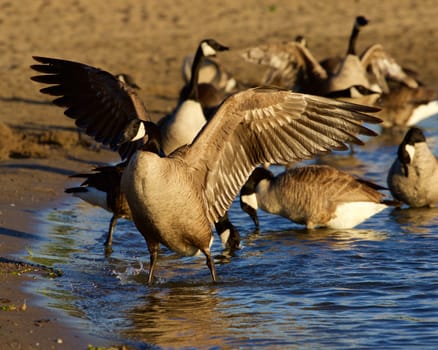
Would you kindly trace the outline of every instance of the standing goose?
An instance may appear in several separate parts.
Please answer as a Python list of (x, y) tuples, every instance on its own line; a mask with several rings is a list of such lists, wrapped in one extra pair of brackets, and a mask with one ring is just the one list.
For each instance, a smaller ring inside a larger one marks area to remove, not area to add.
[[(191, 256), (201, 251), (205, 256), (213, 281), (217, 279), (216, 272), (210, 249), (213, 238), (212, 225), (226, 213), (236, 195), (256, 166), (262, 163), (286, 163), (311, 158), (315, 155), (335, 149), (344, 150), (348, 148), (345, 143), (362, 143), (357, 135), (376, 135), (372, 131), (363, 126), (361, 122), (378, 123), (379, 119), (364, 113), (377, 109), (283, 90), (264, 88), (257, 88), (239, 92), (227, 98), (191, 144), (180, 148), (166, 157), (160, 156), (157, 151), (139, 149), (130, 159), (121, 179), (121, 188), (127, 199), (135, 225), (145, 238), (150, 254), (150, 265), (148, 283), (152, 284), (160, 243), (183, 255)], [(76, 124), (98, 137), (100, 141), (117, 149), (120, 144), (142, 138), (147, 138), (145, 145), (159, 146), (157, 135), (158, 127), (151, 122), (144, 122), (138, 116), (131, 97), (111, 74), (97, 68), (71, 61), (41, 57), (34, 57), (40, 64), (33, 65), (32, 69), (44, 74), (32, 77), (32, 80), (52, 85), (39, 91), (56, 97), (54, 104), (66, 108), (65, 115), (76, 120)]]
[[(380, 98), (374, 104), (381, 108), (379, 115), (383, 121), (382, 126), (386, 128), (397, 126), (410, 126), (438, 113), (438, 95), (437, 91), (426, 86), (416, 79), (415, 73), (404, 68), (385, 50), (381, 44), (373, 44), (363, 51), (363, 53), (359, 56), (361, 64), (366, 71), (372, 90), (381, 92)], [(360, 31), (356, 31), (355, 41), (350, 40), (349, 51), (355, 52), (355, 42)]]
[(212, 107), (212, 105), (220, 103), (222, 99), (218, 97), (218, 93), (213, 86), (208, 84), (198, 85), (198, 79), (200, 66), (204, 57), (213, 56), (218, 51), (223, 51), (228, 50), (228, 47), (222, 45), (212, 39), (205, 39), (200, 42), (194, 58), (191, 71), (192, 73), (189, 83), (182, 91), (178, 105), (175, 111), (164, 119), (161, 124), (162, 151), (167, 155), (171, 153), (176, 149), (183, 145), (190, 144), (199, 131), (206, 124), (206, 117), (204, 113), (203, 107)]
[(416, 127), (412, 127), (408, 131), (405, 136), (398, 149), (397, 156), (389, 171), (387, 179), (389, 189), (394, 197), (412, 207), (423, 207), (427, 206), (432, 207), (438, 203), (438, 166), (437, 159), (428, 146), (422, 130)]
[[(112, 245), (113, 235), (118, 219), (122, 218), (132, 220), (132, 217), (126, 197), (120, 187), (121, 177), (128, 162), (123, 162), (116, 165), (111, 165), (95, 168), (92, 173), (73, 174), (72, 177), (77, 177), (86, 179), (80, 186), (72, 187), (65, 189), (65, 192), (79, 198), (92, 205), (100, 207), (112, 213), (106, 239), (104, 244), (108, 253), (112, 251), (111, 247)], [(221, 240), (224, 248), (233, 250), (238, 249), (240, 244), (240, 237), (239, 233), (229, 220), (227, 212), (223, 217), (219, 218), (215, 225), (217, 233)]]
[(240, 197), (241, 208), (249, 214), (258, 229), (259, 225), (257, 211), (258, 207), (267, 212), (287, 218), (296, 223), (306, 225), (307, 229), (312, 229), (318, 227), (326, 227), (336, 229), (346, 229), (355, 227), (370, 217), (387, 208), (390, 203), (383, 200), (384, 195), (377, 191), (380, 187), (372, 183), (363, 180), (359, 180), (348, 174), (330, 166), (314, 165), (311, 166), (292, 168), (276, 176), (270, 171), (264, 168), (256, 168), (242, 189)]
[(120, 185), (122, 175), (127, 163), (123, 162), (113, 166), (96, 167), (92, 173), (84, 174), (76, 174), (71, 177), (85, 178), (85, 180), (80, 186), (68, 188), (64, 191), (93, 205), (98, 206), (112, 213), (112, 217), (110, 223), (105, 244), (108, 249), (112, 244), (113, 233), (115, 229), (118, 219), (122, 218), (131, 220), (131, 213), (125, 195), (121, 192)]

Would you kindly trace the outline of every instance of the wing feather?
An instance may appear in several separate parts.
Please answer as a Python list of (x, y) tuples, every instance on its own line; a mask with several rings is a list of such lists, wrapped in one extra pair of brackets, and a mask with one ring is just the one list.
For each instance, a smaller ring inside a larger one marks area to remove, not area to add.
[(232, 96), (225, 101), (212, 119), (195, 139), (192, 145), (184, 155), (184, 159), (191, 168), (204, 173), (204, 200), (209, 219), (212, 224), (223, 215), (255, 167), (263, 163), (273, 163), (284, 164), (310, 158), (317, 154), (327, 152), (334, 149), (347, 149), (346, 143), (361, 143), (358, 135), (376, 135), (360, 123), (365, 121), (369, 123), (379, 123), (379, 119), (364, 113), (374, 112), (379, 109), (313, 96), (294, 93), (289, 91), (267, 88), (256, 88), (244, 91)]
[(40, 63), (30, 66), (34, 70), (43, 74), (31, 77), (34, 81), (52, 85), (39, 90), (46, 95), (58, 97), (52, 101), (55, 105), (66, 108), (63, 114), (75, 120), (76, 125), (98, 141), (106, 145), (110, 145), (114, 150), (118, 148), (118, 138), (122, 131), (135, 119), (150, 120), (143, 104), (137, 95), (134, 89), (119, 80), (111, 74), (100, 69), (77, 62), (51, 58), (34, 56), (35, 60)]

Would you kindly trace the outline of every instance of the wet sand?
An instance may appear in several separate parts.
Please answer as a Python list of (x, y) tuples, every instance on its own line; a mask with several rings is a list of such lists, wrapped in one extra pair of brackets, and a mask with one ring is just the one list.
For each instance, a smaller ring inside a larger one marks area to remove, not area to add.
[(318, 59), (345, 52), (354, 17), (361, 13), (372, 21), (361, 34), (358, 44), (359, 51), (378, 41), (403, 65), (418, 71), (420, 78), (426, 83), (438, 89), (438, 23), (438, 8), (434, 1), (358, 1), (322, 2), (311, 0), (305, 2), (277, 1), (266, 2), (245, 0), (238, 3), (228, 0), (209, 5), (199, 0), (189, 2), (164, 0), (143, 2), (134, 1), (70, 0), (56, 2), (23, 0), (19, 2), (0, 2), (0, 9), (0, 175), (0, 300), (0, 338), (6, 349), (85, 349), (87, 344), (109, 346), (108, 340), (96, 338), (83, 329), (76, 329), (67, 317), (39, 305), (39, 299), (24, 290), (24, 286), (44, 271), (18, 273), (23, 267), (6, 261), (22, 258), (26, 248), (45, 234), (37, 229), (41, 210), (60, 206), (70, 199), (63, 192), (64, 188), (77, 182), (69, 179), (68, 175), (78, 171), (87, 171), (96, 164), (117, 160), (117, 155), (94, 144), (85, 137), (80, 137), (72, 121), (63, 116), (61, 109), (51, 105), (46, 97), (37, 91), (42, 87), (30, 81), (32, 55), (39, 55), (72, 59), (102, 68), (114, 73), (123, 72), (131, 74), (142, 88), (139, 93), (154, 118), (158, 119), (174, 107), (178, 92), (182, 84), (180, 68), (183, 56), (193, 54), (199, 40), (210, 36), (231, 47), (242, 47), (273, 39), (291, 39), (300, 33), (307, 37), (312, 51)]

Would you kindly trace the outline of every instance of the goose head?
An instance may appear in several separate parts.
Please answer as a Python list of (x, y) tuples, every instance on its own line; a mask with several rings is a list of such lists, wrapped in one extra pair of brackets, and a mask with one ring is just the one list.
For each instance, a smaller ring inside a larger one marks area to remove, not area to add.
[[(164, 156), (161, 146), (161, 135), (160, 128), (154, 123), (150, 121), (146, 121), (135, 119), (130, 122), (123, 130), (120, 134), (118, 139), (119, 151), (123, 158), (127, 158), (134, 153), (134, 151), (139, 149), (157, 154), (161, 156)], [(129, 147), (124, 150), (124, 146)], [(131, 149), (134, 144), (134, 150)]]
[(240, 245), (240, 236), (236, 228), (229, 219), (228, 212), (226, 212), (224, 216), (220, 217), (216, 223), (215, 221), (215, 227), (218, 234), (221, 240), (223, 247), (227, 249), (232, 251), (238, 249)]
[(408, 165), (411, 164), (415, 156), (415, 144), (425, 143), (426, 139), (423, 132), (420, 128), (416, 127), (411, 127), (405, 136), (403, 140), (398, 149), (398, 158), (403, 167), (404, 172), (406, 177), (408, 176)]
[(274, 174), (269, 170), (263, 167), (257, 167), (252, 173), (242, 188), (240, 194), (240, 203), (241, 209), (249, 215), (253, 221), (257, 230), (259, 227), (259, 223), (257, 213), (258, 207), (259, 207), (256, 193), (258, 184), (263, 180), (267, 180), (269, 181), (274, 178)]
[[(204, 57), (210, 57), (215, 56), (217, 52), (229, 50), (229, 48), (219, 43), (213, 39), (203, 39), (199, 44), (194, 58), (191, 69), (191, 75), (190, 80), (186, 89), (187, 98), (199, 101), (199, 88), (198, 83), (199, 77), (199, 73), (201, 66), (202, 61)], [(180, 95), (184, 95), (184, 91), (183, 93)]]

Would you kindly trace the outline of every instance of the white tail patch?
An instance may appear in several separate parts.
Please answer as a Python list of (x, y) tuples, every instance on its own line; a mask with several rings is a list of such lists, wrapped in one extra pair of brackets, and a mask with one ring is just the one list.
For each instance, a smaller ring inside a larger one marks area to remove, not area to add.
[(335, 217), (327, 223), (327, 227), (335, 229), (347, 229), (352, 228), (358, 225), (370, 217), (387, 208), (387, 205), (381, 203), (369, 202), (349, 202), (347, 203), (339, 204), (336, 209)]
[(247, 195), (241, 195), (241, 201), (246, 204), (252, 208), (256, 210), (258, 209), (258, 205), (257, 196), (254, 192), (253, 194)]
[(438, 114), (438, 101), (434, 100), (426, 104), (421, 105), (416, 108), (411, 115), (407, 123), (407, 126), (411, 126), (416, 124), (423, 120), (435, 115)]
[(100, 207), (108, 211), (112, 211), (109, 208), (107, 204), (107, 193), (102, 191), (100, 191), (93, 187), (87, 187), (87, 191), (85, 192), (79, 192), (73, 193), (73, 196), (77, 197), (92, 205)]

